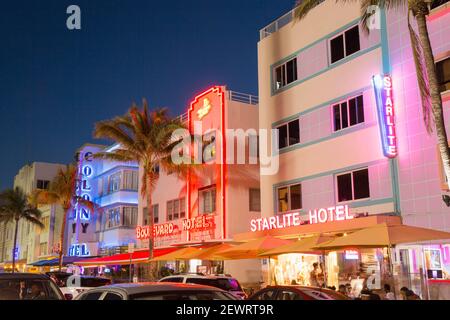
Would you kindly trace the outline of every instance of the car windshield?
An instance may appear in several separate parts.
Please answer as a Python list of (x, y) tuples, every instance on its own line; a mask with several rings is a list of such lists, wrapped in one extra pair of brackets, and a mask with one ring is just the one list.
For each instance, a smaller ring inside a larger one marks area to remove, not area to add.
[(239, 283), (236, 279), (232, 278), (215, 278), (211, 279), (207, 278), (190, 278), (185, 282), (190, 283), (198, 284), (216, 287), (222, 289), (226, 291), (242, 291), (241, 287)]
[(62, 300), (63, 298), (61, 293), (54, 283), (48, 280), (36, 279), (2, 279), (0, 282), (0, 300)]
[(135, 300), (238, 300), (234, 296), (226, 292), (216, 291), (198, 291), (194, 292), (176, 291), (169, 292), (155, 292), (139, 294), (134, 295), (130, 296), (130, 299)]

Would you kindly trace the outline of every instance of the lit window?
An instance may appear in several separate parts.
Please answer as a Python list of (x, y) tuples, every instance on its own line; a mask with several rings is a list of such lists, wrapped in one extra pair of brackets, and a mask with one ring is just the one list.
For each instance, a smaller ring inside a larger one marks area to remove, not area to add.
[(285, 186), (278, 188), (277, 195), (278, 208), (278, 212), (284, 212), (293, 210), (297, 210), (302, 208), (302, 195), (301, 184), (294, 184), (296, 185)]
[(359, 170), (343, 174), (337, 175), (337, 182), (338, 202), (342, 202), (355, 200), (369, 198), (370, 194), (368, 169)]
[(342, 33), (335, 37), (330, 40), (330, 45), (331, 63), (334, 63), (360, 50), (360, 46), (359, 31), (358, 24), (350, 29)]

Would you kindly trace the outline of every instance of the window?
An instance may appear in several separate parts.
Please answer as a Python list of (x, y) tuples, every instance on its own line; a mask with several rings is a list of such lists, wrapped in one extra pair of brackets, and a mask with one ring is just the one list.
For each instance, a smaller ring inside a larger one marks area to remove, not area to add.
[(214, 187), (210, 188), (200, 191), (200, 213), (203, 214), (214, 213), (216, 210), (216, 188)]
[(167, 221), (175, 220), (177, 219), (184, 218), (185, 216), (186, 209), (185, 208), (185, 198), (182, 198), (173, 200), (167, 202)]
[(301, 184), (296, 184), (294, 185), (286, 186), (278, 188), (278, 194), (277, 192), (278, 200), (278, 212), (284, 212), (288, 211), (301, 209), (302, 207)]
[(156, 205), (152, 205), (153, 215), (154, 223), (158, 223), (159, 221), (159, 204), (154, 204)]
[(48, 190), (49, 188), (50, 181), (46, 180), (37, 180), (37, 189)]
[(261, 212), (261, 206), (260, 189), (249, 189), (249, 211)]
[(161, 282), (166, 282), (181, 283), (183, 282), (183, 278), (181, 277), (171, 277), (163, 279), (162, 278)]
[(49, 229), (49, 216), (45, 216), (47, 217), (43, 217), (41, 221), (43, 223), (44, 227), (42, 230), (45, 232), (47, 232)]
[(40, 256), (44, 256), (48, 254), (48, 249), (47, 251), (48, 243), (46, 242), (42, 243), (40, 243), (39, 252)]
[(438, 7), (448, 2), (450, 0), (436, 0), (432, 1), (431, 5), (431, 9), (437, 8)]
[(110, 176), (109, 181), (109, 187), (108, 189), (110, 194), (119, 190), (120, 190), (121, 172), (118, 172)]
[(129, 170), (125, 170), (124, 173), (124, 183), (123, 188), (126, 190), (130, 190), (137, 191), (138, 189), (138, 173), (137, 171)]
[(79, 299), (81, 300), (99, 300), (102, 295), (105, 292), (99, 291), (96, 292), (88, 293), (84, 295)]
[(330, 45), (331, 63), (334, 63), (360, 50), (359, 29), (357, 25), (352, 28), (337, 36), (330, 40)]
[(357, 124), (364, 122), (364, 113), (363, 96), (359, 95), (340, 103), (333, 106), (334, 127), (334, 131), (338, 131)]
[(285, 124), (278, 127), (279, 141), (279, 149), (280, 149), (296, 144), (300, 142), (300, 136), (299, 119), (297, 119)]
[(275, 68), (274, 72), (275, 74), (275, 89), (277, 90), (297, 80), (298, 79), (297, 62), (297, 58), (293, 58), (287, 62)]
[(120, 207), (116, 207), (116, 208), (109, 209), (107, 212), (106, 221), (106, 228), (111, 228), (115, 227), (120, 226)]
[(121, 296), (118, 294), (113, 293), (109, 292), (104, 296), (103, 300), (123, 300)]
[(123, 207), (123, 225), (132, 227), (137, 225), (138, 207)]
[(302, 296), (299, 294), (293, 291), (289, 290), (281, 290), (278, 294), (277, 300), (303, 300)]
[(251, 298), (251, 300), (275, 300), (276, 295), (276, 291), (273, 289), (266, 289), (268, 290), (264, 290)]
[(369, 182), (368, 169), (362, 169), (364, 170), (359, 170), (348, 173), (342, 174), (337, 176), (338, 202), (342, 202), (361, 199), (368, 198), (370, 197)]
[(450, 57), (447, 58), (436, 63), (436, 68), (440, 92), (444, 92), (445, 91), (450, 90)]

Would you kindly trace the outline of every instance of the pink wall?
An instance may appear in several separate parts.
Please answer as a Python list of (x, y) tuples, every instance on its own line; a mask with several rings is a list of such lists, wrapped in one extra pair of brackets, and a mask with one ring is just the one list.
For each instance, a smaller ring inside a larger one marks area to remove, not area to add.
[[(450, 208), (446, 207), (442, 201), (441, 197), (444, 193), (440, 187), (439, 165), (437, 152), (435, 132), (429, 135), (425, 128), (418, 90), (415, 67), (413, 62), (405, 12), (391, 11), (387, 13), (389, 45), (390, 55), (394, 85), (394, 97), (396, 102), (398, 143), (399, 149), (398, 159), (399, 167), (399, 181), (402, 215), (405, 223), (425, 227), (450, 231)], [(440, 18), (430, 21), (428, 25), (434, 52), (436, 56), (450, 49), (450, 13)], [(447, 130), (450, 130), (449, 121), (450, 102), (446, 102), (444, 106)]]

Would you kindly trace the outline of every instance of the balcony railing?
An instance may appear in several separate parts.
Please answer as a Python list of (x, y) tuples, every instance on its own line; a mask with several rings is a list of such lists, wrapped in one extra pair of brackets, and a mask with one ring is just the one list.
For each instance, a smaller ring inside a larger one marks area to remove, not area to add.
[[(260, 40), (261, 40), (276, 32), (280, 29), (288, 24), (293, 20), (294, 16), (294, 12), (296, 8), (295, 8), (290, 11), (273, 22), (260, 30)], [(326, 0), (321, 0), (317, 5), (325, 1)]]
[(255, 105), (257, 105), (259, 102), (258, 96), (256, 96), (249, 94), (241, 93), (233, 91), (227, 91), (228, 97), (228, 99), (233, 101), (245, 103)]

